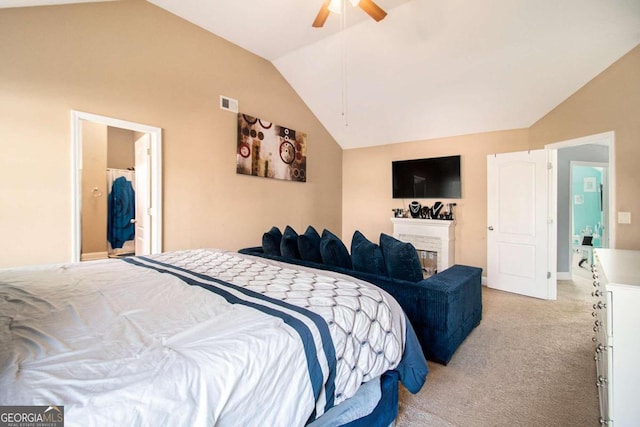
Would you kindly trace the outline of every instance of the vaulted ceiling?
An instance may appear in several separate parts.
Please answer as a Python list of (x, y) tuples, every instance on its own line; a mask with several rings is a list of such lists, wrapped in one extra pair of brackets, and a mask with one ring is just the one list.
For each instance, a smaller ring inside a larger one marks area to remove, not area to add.
[[(345, 149), (489, 131), (529, 127), (627, 52), (640, 43), (640, 0), (375, 0), (388, 14), (384, 20), (376, 22), (347, 2), (343, 15), (331, 14), (323, 28), (310, 27), (324, 0), (147, 0), (152, 3), (250, 51), (272, 62), (339, 144)], [(0, 7), (79, 2), (61, 1), (0, 0)]]

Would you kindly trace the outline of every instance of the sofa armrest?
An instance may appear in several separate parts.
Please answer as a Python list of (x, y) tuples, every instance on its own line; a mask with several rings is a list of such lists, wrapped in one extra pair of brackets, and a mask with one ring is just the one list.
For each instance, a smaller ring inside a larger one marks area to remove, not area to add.
[(448, 363), (455, 351), (468, 335), (480, 322), (482, 315), (482, 294), (481, 275), (482, 269), (475, 267), (460, 265), (455, 265), (446, 270), (418, 283), (425, 288), (424, 296), (412, 319), (416, 330), (420, 329), (423, 337), (419, 337), (421, 343), (429, 342), (428, 355), (432, 359), (444, 364)]
[(427, 358), (442, 364), (447, 364), (456, 350), (469, 333), (480, 323), (482, 313), (481, 268), (460, 265), (456, 265), (422, 281), (414, 282), (385, 278), (378, 276), (372, 277), (358, 276), (375, 284), (391, 294), (403, 308), (414, 329)]

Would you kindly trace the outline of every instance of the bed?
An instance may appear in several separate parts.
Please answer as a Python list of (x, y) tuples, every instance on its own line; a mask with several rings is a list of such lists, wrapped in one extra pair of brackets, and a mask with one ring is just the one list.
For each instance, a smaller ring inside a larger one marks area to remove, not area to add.
[[(418, 392), (425, 380), (428, 368), (409, 322), (394, 299), (377, 287), (351, 277), (216, 249), (201, 249), (170, 252), (152, 256), (0, 270), (0, 405), (64, 405), (66, 425), (187, 425), (191, 426), (236, 425), (302, 426), (306, 424), (335, 425), (329, 419), (339, 408), (358, 401), (359, 396), (377, 396), (365, 391), (385, 373), (396, 372), (409, 391)], [(363, 398), (373, 408), (380, 396)]]

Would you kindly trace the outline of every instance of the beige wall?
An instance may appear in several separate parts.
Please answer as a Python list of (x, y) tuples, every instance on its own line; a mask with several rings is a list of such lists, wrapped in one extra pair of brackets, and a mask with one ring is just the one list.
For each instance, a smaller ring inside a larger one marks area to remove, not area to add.
[(137, 132), (126, 129), (108, 126), (107, 129), (108, 140), (107, 153), (107, 168), (124, 169), (135, 167), (135, 136)]
[(82, 146), (83, 162), (81, 195), (82, 193), (81, 227), (82, 238), (81, 243), (81, 254), (94, 253), (106, 253), (107, 249), (107, 199), (108, 195), (106, 174), (107, 162), (108, 129), (105, 125), (87, 122), (82, 127)]
[[(615, 130), (616, 194), (617, 211), (631, 211), (632, 225), (617, 225), (617, 248), (640, 249), (640, 169), (637, 165), (640, 158), (640, 46), (631, 51), (528, 129), (470, 135), (450, 138), (404, 143), (343, 151), (343, 235), (348, 243), (353, 231), (358, 229), (371, 239), (376, 240), (380, 232), (392, 233), (391, 208), (406, 207), (411, 200), (400, 201), (391, 199), (391, 164), (392, 160), (462, 154), (462, 198), (455, 209), (457, 219), (456, 232), (456, 262), (486, 268), (486, 154), (542, 148), (547, 144)], [(435, 200), (419, 200), (422, 204), (433, 205)]]
[[(393, 208), (406, 208), (412, 200), (394, 200), (391, 195), (391, 161), (404, 159), (461, 155), (461, 170), (462, 198), (450, 201), (457, 203), (454, 212), (456, 217), (455, 244), (455, 263), (486, 267), (486, 159), (489, 154), (529, 149), (527, 129), (523, 129), (403, 143), (361, 149), (345, 150), (343, 156), (343, 235), (345, 243), (349, 244), (354, 231), (359, 230), (371, 240), (377, 242), (381, 232), (391, 234), (393, 230), (391, 219)], [(421, 204), (432, 206), (437, 199), (417, 199)], [(438, 199), (445, 204), (448, 199)]]
[[(56, 6), (0, 9), (0, 152), (0, 207), (0, 234), (6, 244), (0, 245), (0, 266), (69, 261), (71, 257), (70, 111), (74, 109), (163, 128), (164, 250), (198, 247), (217, 247), (233, 249), (260, 243), (261, 233), (272, 225), (291, 225), (302, 230), (307, 224), (341, 230), (342, 151), (272, 64), (142, 0)], [(236, 145), (236, 115), (219, 109), (220, 94), (240, 100), (240, 111), (307, 133), (307, 184), (235, 175)]]
[(631, 212), (632, 223), (628, 225), (618, 224), (616, 230), (616, 247), (623, 249), (640, 249), (640, 169), (638, 164), (640, 160), (640, 45), (631, 51), (541, 119), (530, 128), (530, 140), (533, 148), (540, 148), (547, 144), (610, 131), (615, 131), (616, 211)]
[[(6, 243), (0, 246), (0, 266), (67, 261), (70, 257), (70, 110), (74, 109), (161, 127), (164, 139), (164, 249), (211, 246), (233, 249), (259, 243), (261, 232), (272, 225), (292, 225), (301, 231), (307, 224), (342, 232), (347, 245), (355, 228), (374, 240), (380, 232), (391, 233), (391, 209), (402, 205), (390, 196), (390, 163), (395, 159), (462, 154), (463, 199), (457, 201), (456, 262), (486, 266), (486, 154), (538, 148), (550, 143), (612, 130), (616, 131), (617, 211), (631, 211), (633, 224), (617, 226), (617, 247), (640, 249), (639, 200), (640, 175), (635, 164), (640, 156), (640, 46), (632, 51), (527, 130), (497, 132), (342, 151), (271, 64), (142, 0), (30, 8), (0, 9), (0, 135), (0, 231)], [(308, 133), (308, 183), (302, 184), (235, 175), (236, 115), (218, 109), (219, 94), (239, 99), (241, 111)], [(423, 200), (430, 205), (436, 200)]]

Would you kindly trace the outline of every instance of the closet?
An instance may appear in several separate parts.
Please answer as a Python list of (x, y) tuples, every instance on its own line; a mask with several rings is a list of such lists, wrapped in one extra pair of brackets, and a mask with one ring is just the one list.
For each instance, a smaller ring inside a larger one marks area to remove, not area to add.
[(135, 223), (136, 187), (134, 165), (135, 167), (135, 141), (146, 134), (100, 124), (87, 122), (83, 125), (82, 152), (82, 188), (81, 231), (82, 235), (81, 260), (88, 260), (135, 255)]

